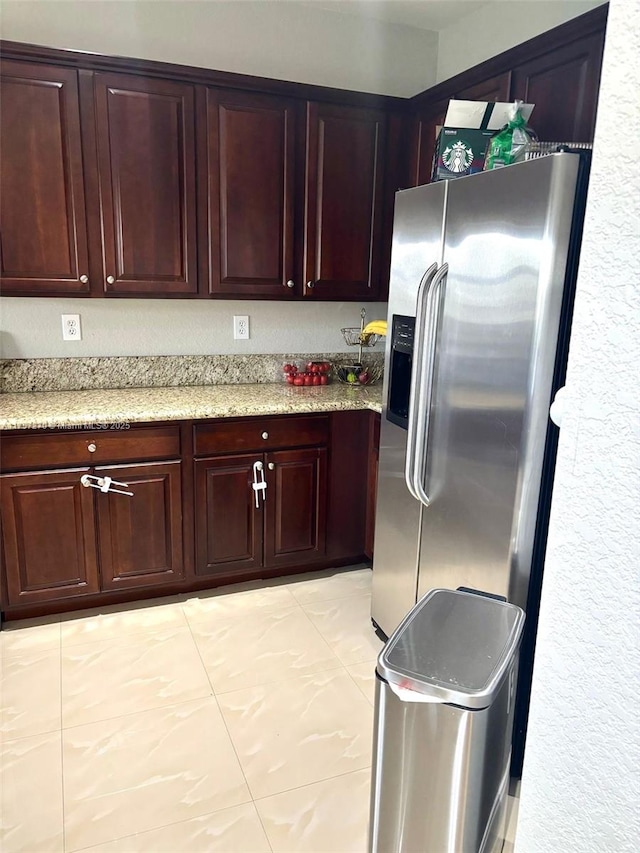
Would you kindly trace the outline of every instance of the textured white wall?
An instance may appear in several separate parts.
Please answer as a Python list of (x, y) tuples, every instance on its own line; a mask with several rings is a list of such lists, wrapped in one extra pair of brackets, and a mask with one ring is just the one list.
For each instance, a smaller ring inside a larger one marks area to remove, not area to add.
[[(241, 301), (102, 299), (5, 297), (0, 299), (0, 358), (21, 358), (134, 355), (180, 355), (320, 352), (339, 352), (348, 350), (340, 331), (343, 326), (359, 326), (361, 305), (356, 303), (301, 303)], [(80, 313), (83, 341), (63, 342), (60, 317), (61, 313)], [(249, 315), (251, 339), (247, 341), (233, 341), (233, 314)], [(368, 319), (386, 319), (386, 304), (373, 303), (365, 305)]]
[(612, 0), (607, 32), (594, 155), (568, 367), (567, 412), (562, 425), (545, 570), (516, 847), (517, 853), (627, 853), (640, 847), (640, 225), (640, 172), (633, 157), (622, 168), (617, 157), (622, 142), (640, 139), (640, 5), (634, 0)]
[(408, 96), (435, 83), (438, 35), (434, 32), (313, 7), (313, 4), (262, 0), (87, 0), (3, 0), (0, 18), (3, 38), (57, 47), (165, 61), (276, 78), (392, 95)]
[[(445, 80), (483, 61), (542, 33), (602, 4), (606, 0), (494, 0), (475, 12), (462, 18), (456, 23), (440, 31), (439, 38), (437, 72), (437, 82)], [(627, 0), (632, 5), (636, 0)]]

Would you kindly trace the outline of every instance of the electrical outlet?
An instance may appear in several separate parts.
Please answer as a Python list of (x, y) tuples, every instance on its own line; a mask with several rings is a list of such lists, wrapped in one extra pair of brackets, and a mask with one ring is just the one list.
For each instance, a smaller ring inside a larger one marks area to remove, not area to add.
[(237, 340), (248, 340), (250, 337), (249, 320), (249, 316), (245, 315), (234, 315), (233, 321), (234, 339)]
[(80, 319), (80, 314), (61, 314), (62, 324), (62, 336), (64, 341), (82, 341), (82, 335)]

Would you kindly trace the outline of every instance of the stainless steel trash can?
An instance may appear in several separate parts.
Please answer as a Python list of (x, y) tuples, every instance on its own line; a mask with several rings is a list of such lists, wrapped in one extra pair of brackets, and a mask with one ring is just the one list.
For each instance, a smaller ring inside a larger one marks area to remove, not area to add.
[(525, 613), (515, 605), (471, 592), (437, 589), (428, 593), (410, 612), (386, 644), (377, 661), (373, 772), (369, 850), (373, 853), (495, 853), (503, 847), (518, 652)]

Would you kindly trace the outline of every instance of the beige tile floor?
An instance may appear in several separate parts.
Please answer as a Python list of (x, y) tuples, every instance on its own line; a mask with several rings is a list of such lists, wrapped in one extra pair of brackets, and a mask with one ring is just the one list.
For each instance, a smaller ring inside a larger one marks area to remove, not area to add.
[[(363, 569), (330, 571), (267, 583), (259, 582), (203, 593), (6, 626), (0, 634), (0, 850), (4, 853), (58, 853), (91, 849), (95, 853), (333, 853), (366, 851), (372, 734), (374, 664), (381, 644), (372, 631), (369, 616), (371, 571)], [(516, 813), (513, 809), (509, 838), (513, 839)]]

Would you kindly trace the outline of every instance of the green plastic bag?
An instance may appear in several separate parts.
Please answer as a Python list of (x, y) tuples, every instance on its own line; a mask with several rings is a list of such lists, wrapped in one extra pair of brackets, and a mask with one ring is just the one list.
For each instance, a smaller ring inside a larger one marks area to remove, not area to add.
[(521, 113), (522, 101), (515, 101), (512, 110), (511, 117), (507, 125), (491, 138), (487, 150), (484, 167), (485, 171), (506, 166), (523, 159), (532, 141), (538, 140), (535, 134), (528, 126)]

